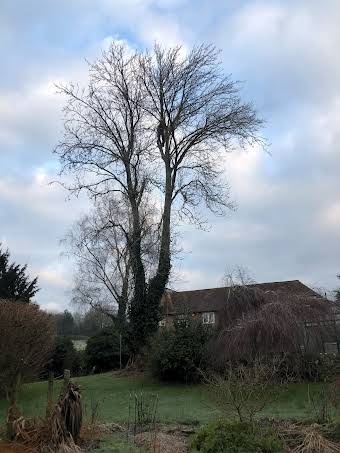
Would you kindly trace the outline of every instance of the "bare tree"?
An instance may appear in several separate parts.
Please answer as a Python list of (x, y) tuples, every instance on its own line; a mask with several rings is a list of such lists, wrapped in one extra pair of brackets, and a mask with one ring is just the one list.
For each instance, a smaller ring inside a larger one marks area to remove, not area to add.
[(128, 302), (131, 289), (131, 268), (126, 234), (129, 230), (128, 226), (129, 218), (126, 211), (122, 212), (122, 206), (112, 198), (105, 197), (97, 202), (90, 214), (84, 216), (75, 223), (64, 239), (64, 243), (70, 254), (76, 258), (76, 270), (73, 294), (73, 302), (79, 305), (90, 307), (108, 316), (121, 327), (125, 326)]
[[(73, 302), (78, 305), (90, 307), (110, 317), (122, 331), (126, 328), (126, 319), (128, 307), (133, 293), (133, 284), (130, 252), (127, 239), (131, 229), (131, 222), (126, 204), (118, 203), (116, 198), (107, 195), (96, 201), (90, 214), (84, 216), (78, 221), (74, 225), (68, 233), (63, 241), (69, 253), (76, 258), (76, 270), (73, 294)], [(154, 266), (158, 245), (158, 233), (157, 224), (152, 224), (152, 210), (150, 209), (142, 214), (142, 254), (146, 273), (149, 274)]]
[[(185, 56), (179, 46), (165, 51), (156, 45), (152, 53), (131, 53), (115, 42), (90, 68), (90, 80), (87, 90), (74, 85), (61, 86), (59, 90), (69, 98), (65, 108), (65, 135), (56, 150), (60, 157), (64, 172), (70, 171), (75, 177), (73, 186), (68, 188), (76, 193), (86, 189), (95, 198), (104, 194), (112, 193), (127, 200), (131, 218), (131, 229), (128, 238), (134, 284), (134, 293), (129, 313), (130, 323), (137, 349), (143, 345), (150, 334), (157, 329), (160, 301), (169, 277), (171, 266), (171, 246), (172, 222), (175, 215), (199, 222), (197, 207), (202, 203), (214, 212), (221, 214), (230, 206), (227, 184), (222, 181), (221, 151), (231, 150), (236, 143), (241, 147), (262, 142), (257, 133), (262, 124), (251, 104), (243, 103), (239, 96), (240, 85), (224, 75), (218, 59), (218, 53), (213, 46), (198, 46)], [(156, 272), (147, 280), (142, 254), (142, 224), (141, 215), (145, 199), (151, 196), (158, 200), (160, 241)]]

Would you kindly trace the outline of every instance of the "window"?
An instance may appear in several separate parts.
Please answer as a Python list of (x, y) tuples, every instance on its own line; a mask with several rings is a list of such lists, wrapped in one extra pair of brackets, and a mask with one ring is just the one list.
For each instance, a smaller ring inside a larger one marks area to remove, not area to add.
[(335, 342), (326, 342), (325, 341), (324, 346), (325, 353), (337, 354), (338, 352), (338, 344)]
[(161, 327), (165, 327), (166, 326), (166, 322), (165, 319), (159, 321), (159, 326)]
[(215, 313), (213, 312), (206, 312), (202, 314), (202, 320), (203, 324), (215, 324)]
[(181, 314), (176, 317), (177, 324), (178, 323), (179, 323), (185, 326), (188, 326), (189, 324), (189, 316), (186, 314)]

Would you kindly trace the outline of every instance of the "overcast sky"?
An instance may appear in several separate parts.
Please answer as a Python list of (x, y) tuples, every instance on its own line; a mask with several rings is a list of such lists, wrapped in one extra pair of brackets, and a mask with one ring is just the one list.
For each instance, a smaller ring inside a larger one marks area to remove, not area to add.
[(309, 285), (333, 290), (337, 284), (336, 274), (340, 271), (340, 3), (336, 0), (263, 1), (199, 0), (2, 0), (0, 10), (0, 44), (2, 67), (0, 74), (0, 240), (9, 248), (16, 262), (28, 264), (32, 276), (38, 275), (41, 289), (36, 300), (49, 309), (63, 309), (68, 306), (72, 284), (72, 263), (60, 255), (63, 250), (59, 242), (74, 220), (87, 210), (87, 199), (66, 199), (67, 195), (61, 188), (47, 185), (56, 177), (58, 163), (52, 151), (62, 133), (61, 112), (63, 100), (55, 94), (54, 83), (61, 81), (84, 81), (87, 74), (85, 59), (94, 60), (112, 39), (125, 40), (132, 48), (145, 49), (157, 41), (165, 45), (181, 44), (188, 47), (201, 42), (213, 43), (220, 49), (225, 71), (244, 83), (242, 95), (245, 100), (253, 100), (259, 112), (268, 121), (264, 132), (271, 145), (269, 154), (259, 150), (231, 154), (226, 157), (226, 172), (238, 209), (224, 218), (210, 218), (210, 232), (200, 232), (191, 227), (182, 228), (182, 244), (185, 250), (182, 260), (176, 264), (177, 288), (191, 289), (220, 286), (225, 269), (238, 265), (247, 267), (258, 282), (298, 279)]

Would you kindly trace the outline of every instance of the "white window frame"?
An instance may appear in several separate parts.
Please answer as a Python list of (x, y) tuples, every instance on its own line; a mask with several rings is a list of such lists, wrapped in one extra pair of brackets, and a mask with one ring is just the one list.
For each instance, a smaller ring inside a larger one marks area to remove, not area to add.
[(166, 321), (167, 320), (163, 319), (159, 321), (159, 327), (165, 327), (166, 325)]
[(204, 324), (208, 324), (210, 325), (215, 324), (215, 312), (203, 312), (202, 315), (202, 323)]

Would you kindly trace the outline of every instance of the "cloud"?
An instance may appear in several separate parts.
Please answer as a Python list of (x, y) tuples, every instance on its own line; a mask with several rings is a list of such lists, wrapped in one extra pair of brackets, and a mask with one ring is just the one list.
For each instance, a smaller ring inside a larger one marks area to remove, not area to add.
[(132, 48), (144, 49), (158, 40), (164, 45), (183, 44), (185, 49), (196, 43), (211, 42), (221, 49), (221, 58), (225, 69), (235, 79), (244, 80), (242, 92), (244, 99), (254, 101), (260, 113), (267, 121), (265, 133), (271, 144), (269, 155), (260, 150), (232, 153), (225, 157), (225, 169), (238, 210), (225, 219), (210, 217), (211, 231), (206, 233), (184, 225), (181, 232), (187, 253), (176, 264), (177, 273), (182, 275), (177, 287), (192, 288), (220, 285), (225, 268), (234, 265), (247, 266), (259, 281), (299, 278), (312, 285), (332, 288), (337, 284), (336, 275), (339, 271), (340, 241), (339, 180), (340, 156), (340, 58), (338, 50), (340, 39), (340, 4), (334, 0), (324, 3), (314, 0), (230, 1), (216, 0), (213, 8), (208, 0), (197, 2), (177, 0), (75, 0), (53, 3), (40, 0), (26, 1), (19, 10), (15, 1), (4, 0), (0, 22), (0, 47), (7, 69), (0, 74), (0, 204), (1, 240), (6, 242), (18, 262), (28, 263), (32, 271), (39, 274), (42, 289), (36, 299), (46, 307), (66, 307), (70, 297), (72, 263), (60, 258), (59, 240), (76, 217), (88, 207), (85, 199), (65, 201), (67, 194), (57, 186), (49, 186), (47, 182), (56, 177), (58, 163), (52, 152), (62, 131), (61, 112), (63, 99), (54, 93), (54, 83), (61, 80), (85, 82), (87, 77), (85, 57), (92, 61), (113, 38), (125, 42)]
[(58, 269), (43, 269), (37, 272), (40, 281), (44, 283), (45, 282), (46, 282), (54, 286), (59, 287), (65, 289), (69, 289), (71, 285), (69, 280), (63, 275), (63, 272)]

